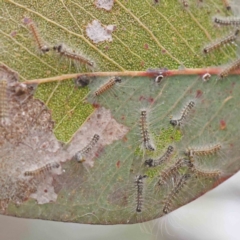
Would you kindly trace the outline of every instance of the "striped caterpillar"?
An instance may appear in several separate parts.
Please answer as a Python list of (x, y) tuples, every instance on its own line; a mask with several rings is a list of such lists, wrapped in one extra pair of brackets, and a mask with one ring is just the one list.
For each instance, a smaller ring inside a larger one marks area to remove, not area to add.
[(142, 211), (143, 199), (143, 193), (144, 183), (144, 179), (148, 177), (147, 175), (138, 175), (137, 177), (136, 175), (135, 182), (137, 190), (136, 201), (137, 206), (136, 207), (136, 212), (140, 213)]
[(193, 166), (190, 168), (192, 172), (197, 176), (195, 177), (210, 178), (215, 178), (215, 179), (220, 177), (221, 173), (221, 171), (219, 170), (210, 171), (206, 171), (196, 168), (196, 166)]
[(174, 151), (174, 147), (172, 146), (168, 146), (168, 147), (166, 151), (160, 158), (155, 160), (151, 159), (149, 159), (145, 161), (145, 165), (149, 167), (154, 167), (158, 166), (167, 161), (170, 159)]
[(90, 142), (81, 150), (77, 152), (74, 156), (75, 160), (80, 163), (85, 161), (84, 155), (85, 157), (93, 148), (97, 143), (99, 141), (100, 137), (98, 134), (94, 134), (94, 135)]
[(222, 146), (222, 145), (218, 143), (219, 144), (217, 144), (210, 146), (200, 147), (198, 148), (194, 147), (196, 148), (191, 147), (187, 148), (185, 152), (185, 155), (191, 158), (193, 158), (195, 156), (204, 156), (213, 155), (217, 153), (217, 152), (221, 150)]
[(172, 119), (170, 120), (170, 124), (173, 126), (181, 127), (185, 122), (185, 121), (195, 106), (196, 105), (194, 101), (189, 101), (186, 106), (185, 105), (183, 109), (182, 109), (180, 117), (176, 119)]
[(177, 175), (180, 168), (186, 165), (189, 165), (189, 161), (186, 159), (180, 158), (177, 162), (167, 169), (161, 174), (159, 179), (157, 183), (160, 186), (165, 184), (169, 178), (174, 177)]
[(145, 110), (141, 110), (141, 112), (139, 124), (142, 137), (142, 139), (143, 145), (145, 149), (151, 151), (155, 151), (155, 149), (151, 142), (150, 135), (148, 130), (147, 121), (147, 111)]
[(234, 42), (237, 38), (240, 31), (238, 28), (236, 31), (235, 29), (235, 32), (228, 36), (221, 39), (215, 43), (212, 44), (204, 48), (203, 51), (206, 55), (207, 54), (215, 50), (220, 48), (222, 46), (226, 45), (226, 44)]
[(236, 26), (240, 25), (240, 18), (238, 17), (215, 17), (214, 20), (215, 23), (219, 25), (226, 26)]
[(67, 58), (73, 60), (73, 61), (81, 64), (85, 64), (91, 67), (95, 66), (94, 65), (94, 62), (84, 57), (79, 54), (78, 54), (73, 51), (68, 50), (63, 44), (58, 44), (60, 45), (55, 45), (53, 48), (53, 50), (57, 52), (59, 55)]
[(114, 77), (110, 79), (104, 84), (94, 92), (94, 96), (99, 96), (104, 93), (108, 90), (112, 88), (116, 83), (121, 83), (122, 81), (123, 80), (119, 77)]
[(219, 76), (222, 78), (223, 78), (229, 75), (229, 73), (230, 73), (234, 70), (240, 67), (240, 59), (235, 60), (232, 64), (231, 64), (220, 72)]
[(43, 53), (45, 53), (49, 51), (50, 49), (44, 42), (40, 35), (38, 30), (35, 24), (32, 20), (29, 20), (29, 23), (27, 24), (33, 36), (37, 46), (39, 50)]
[(187, 182), (187, 181), (190, 177), (190, 174), (185, 174), (179, 179), (177, 183), (172, 189), (168, 195), (164, 200), (163, 205), (164, 203), (163, 212), (163, 213), (167, 214), (171, 210), (173, 203), (177, 198), (177, 196), (179, 192), (184, 186)]
[(41, 175), (46, 173), (52, 171), (52, 170), (60, 167), (60, 164), (55, 162), (51, 163), (49, 163), (42, 167), (35, 170), (29, 171), (24, 172), (24, 176), (32, 176), (32, 177)]

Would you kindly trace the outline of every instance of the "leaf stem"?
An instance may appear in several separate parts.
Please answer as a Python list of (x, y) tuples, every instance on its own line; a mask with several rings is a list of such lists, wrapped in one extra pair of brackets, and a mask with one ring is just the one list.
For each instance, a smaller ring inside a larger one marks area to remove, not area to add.
[[(39, 84), (51, 82), (57, 82), (79, 77), (79, 76), (100, 77), (122, 76), (133, 77), (151, 77), (153, 78), (158, 76), (159, 75), (167, 76), (188, 75), (197, 75), (201, 76), (205, 74), (206, 73), (208, 73), (212, 75), (219, 75), (222, 70), (222, 68), (215, 68), (213, 67), (211, 68), (188, 69), (178, 70), (156, 69), (150, 69), (146, 71), (133, 71), (111, 72), (102, 72), (80, 73), (68, 74), (52, 77), (39, 79), (35, 79), (29, 80), (22, 82), (25, 84)], [(232, 72), (230, 73), (233, 75), (240, 75), (240, 69), (239, 69)]]

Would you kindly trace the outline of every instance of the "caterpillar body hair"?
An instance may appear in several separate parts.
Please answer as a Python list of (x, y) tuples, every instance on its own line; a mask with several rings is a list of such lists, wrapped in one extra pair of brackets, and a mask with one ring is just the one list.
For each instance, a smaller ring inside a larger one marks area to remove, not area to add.
[(110, 79), (107, 82), (101, 86), (94, 92), (94, 96), (99, 96), (101, 95), (110, 89), (117, 83), (121, 83), (122, 81), (123, 80), (119, 77), (114, 77)]
[(143, 146), (146, 150), (153, 151), (155, 151), (155, 148), (151, 142), (150, 134), (149, 133), (147, 123), (147, 111), (145, 110), (141, 110), (140, 117), (139, 125), (140, 127), (140, 131), (142, 136), (142, 140)]
[(169, 178), (174, 177), (178, 174), (179, 169), (184, 166), (188, 166), (189, 164), (189, 160), (182, 158), (180, 158), (177, 162), (172, 165), (162, 173), (161, 174), (157, 183), (160, 186), (165, 184)]
[(195, 156), (206, 156), (213, 155), (220, 151), (222, 149), (222, 145), (219, 143), (217, 144), (208, 146), (198, 147), (188, 147), (185, 152), (185, 155), (189, 157), (189, 158), (193, 158)]
[(52, 162), (54, 163), (49, 163), (42, 167), (35, 170), (29, 171), (24, 172), (24, 176), (32, 176), (32, 177), (41, 175), (46, 173), (52, 171), (52, 170), (60, 167), (60, 164), (56, 162)]
[(35, 23), (31, 20), (29, 20), (28, 24), (27, 24), (30, 30), (30, 31), (32, 34), (38, 48), (42, 53), (45, 53), (49, 51), (50, 49), (44, 42), (39, 32)]
[(9, 105), (7, 101), (7, 89), (8, 85), (7, 80), (3, 79), (1, 80), (0, 81), (0, 119), (2, 124), (3, 124), (7, 122), (9, 117), (9, 109), (8, 107)]
[(175, 127), (181, 127), (185, 122), (187, 118), (194, 108), (196, 104), (195, 102), (191, 100), (192, 101), (190, 101), (184, 106), (182, 110), (179, 118), (173, 119), (170, 120), (170, 124)]
[(142, 213), (143, 197), (143, 193), (144, 183), (144, 179), (148, 177), (147, 175), (137, 175), (135, 179), (136, 189), (137, 187), (136, 202), (136, 212), (140, 213), (141, 211)]
[(222, 78), (227, 77), (230, 73), (240, 67), (240, 58), (239, 58), (236, 60), (231, 64), (227, 67), (221, 71), (219, 75), (221, 79)]
[(53, 50), (59, 54), (59, 55), (71, 60), (73, 60), (73, 61), (81, 64), (85, 64), (91, 67), (95, 66), (94, 65), (94, 62), (73, 51), (69, 50), (62, 44), (58, 44), (58, 45), (53, 46)]
[(240, 17), (215, 17), (214, 20), (215, 23), (222, 26), (239, 26), (240, 24)]
[(160, 158), (155, 160), (151, 159), (149, 159), (145, 161), (145, 165), (149, 167), (154, 167), (158, 166), (162, 164), (170, 159), (174, 151), (174, 147), (170, 145), (170, 147), (169, 145), (166, 151)]
[(202, 170), (196, 167), (197, 166), (193, 166), (192, 165), (191, 170), (196, 176), (196, 177), (207, 178), (211, 178), (218, 179), (220, 177), (221, 173), (221, 171), (219, 170), (214, 170), (210, 171)]
[(182, 190), (182, 189), (187, 182), (191, 175), (189, 174), (184, 174), (178, 181), (164, 200), (163, 205), (164, 203), (163, 212), (163, 213), (167, 214), (172, 208), (172, 206), (174, 202), (177, 198), (177, 196), (180, 190)]
[(211, 44), (203, 49), (203, 51), (206, 55), (207, 54), (215, 50), (221, 48), (219, 47), (224, 46), (228, 44), (229, 43), (234, 43), (232, 42), (236, 41), (240, 31), (239, 29), (236, 29), (233, 33), (228, 36), (227, 36), (212, 44)]
[(84, 148), (79, 151), (74, 155), (74, 159), (76, 159), (76, 161), (80, 163), (85, 161), (85, 158), (84, 158), (93, 148), (97, 143), (99, 141), (100, 137), (98, 134), (94, 134), (93, 138), (91, 140)]

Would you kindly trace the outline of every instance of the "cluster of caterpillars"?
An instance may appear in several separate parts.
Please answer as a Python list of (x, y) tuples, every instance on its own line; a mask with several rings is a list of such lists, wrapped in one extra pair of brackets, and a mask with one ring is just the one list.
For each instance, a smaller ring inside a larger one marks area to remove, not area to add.
[[(198, 159), (205, 160), (203, 158), (218, 155), (222, 149), (222, 145), (219, 143), (210, 145), (198, 147), (187, 147), (183, 154), (176, 157), (175, 146), (170, 145), (166, 148), (162, 155), (154, 159), (152, 158), (147, 159), (144, 163), (145, 167), (160, 169), (156, 185), (157, 188), (162, 188), (165, 186), (169, 187), (169, 183), (173, 182), (173, 186), (163, 200), (163, 213), (166, 214), (170, 212), (174, 207), (178, 199), (178, 195), (182, 192), (189, 181), (193, 178), (216, 180), (221, 176), (221, 171), (217, 169), (216, 170), (208, 171), (202, 169), (198, 167)], [(181, 130), (182, 128), (191, 117), (196, 106), (197, 102), (193, 100), (189, 100), (183, 107), (178, 115), (178, 118), (171, 119), (169, 123), (174, 127)], [(147, 124), (147, 110), (141, 110), (140, 115), (140, 130), (142, 137), (142, 144), (145, 149), (149, 151), (155, 151), (156, 149), (153, 144), (149, 134), (149, 130)], [(136, 212), (138, 213), (142, 212), (144, 195), (144, 190), (145, 179), (150, 176), (145, 174), (143, 175), (137, 175), (135, 179), (136, 191)], [(165, 170), (161, 170), (163, 166)]]
[[(239, 36), (240, 30), (239, 31), (240, 21), (240, 17), (238, 16), (225, 17), (219, 16), (215, 16), (213, 19), (214, 24), (218, 27), (232, 27), (233, 29), (231, 32), (218, 40), (208, 45), (203, 48), (203, 53), (206, 55), (213, 53), (217, 50), (221, 49), (221, 48), (231, 44), (233, 44), (238, 45), (236, 44), (239, 40)], [(240, 59), (238, 56), (238, 58), (233, 61), (232, 61), (222, 68), (221, 72), (219, 74), (219, 79), (226, 77), (232, 72), (240, 67)], [(223, 3), (227, 11), (232, 9), (230, 2), (227, 0), (223, 0)]]
[(38, 50), (40, 53), (45, 54), (50, 51), (54, 51), (56, 54), (65, 59), (71, 61), (77, 66), (85, 65), (86, 66), (92, 68), (94, 67), (94, 62), (85, 57), (81, 54), (76, 52), (76, 51), (69, 48), (64, 44), (62, 43), (51, 46), (48, 44), (46, 42), (42, 37), (35, 23), (32, 19), (26, 18), (25, 17), (24, 21), (33, 37), (33, 39)]

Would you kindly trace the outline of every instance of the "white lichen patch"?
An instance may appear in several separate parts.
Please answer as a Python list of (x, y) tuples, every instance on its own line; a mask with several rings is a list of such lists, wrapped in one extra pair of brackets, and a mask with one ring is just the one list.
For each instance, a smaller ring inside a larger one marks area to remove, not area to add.
[(102, 107), (97, 109), (75, 134), (67, 150), (70, 156), (74, 156), (75, 154), (86, 146), (95, 134), (99, 134), (100, 138), (98, 142), (94, 148), (88, 153), (84, 162), (83, 163), (84, 165), (92, 167), (94, 166), (94, 160), (98, 157), (102, 150), (103, 150), (104, 146), (109, 145), (115, 141), (121, 139), (128, 133), (129, 129), (123, 125), (118, 123), (112, 116), (110, 111)]
[(100, 22), (97, 20), (93, 20), (92, 23), (89, 23), (86, 28), (86, 33), (89, 38), (95, 43), (97, 43), (105, 41), (112, 41), (112, 33), (115, 29), (116, 28), (114, 25), (102, 26)]
[(99, 8), (106, 9), (104, 10), (110, 11), (112, 8), (114, 4), (114, 0), (96, 0), (95, 3), (96, 7)]

